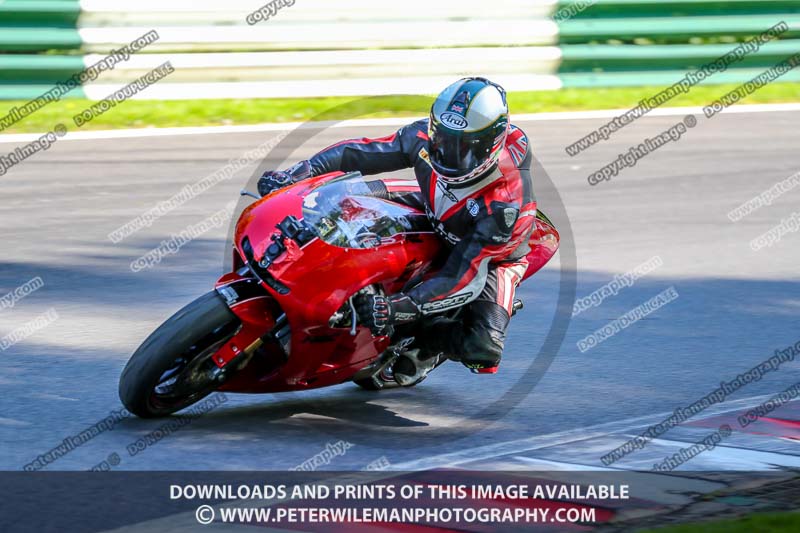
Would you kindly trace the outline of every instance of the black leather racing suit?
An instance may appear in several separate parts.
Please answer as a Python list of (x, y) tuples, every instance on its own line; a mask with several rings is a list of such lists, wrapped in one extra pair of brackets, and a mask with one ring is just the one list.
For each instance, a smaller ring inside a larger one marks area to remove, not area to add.
[(444, 353), (476, 371), (495, 372), (501, 358), (516, 289), (527, 269), (528, 244), (534, 225), (536, 206), (532, 190), (531, 164), (532, 156), (526, 134), (512, 125), (496, 169), (469, 182), (456, 186), (445, 183), (431, 168), (427, 151), (428, 119), (413, 123), (384, 138), (347, 140), (331, 146), (288, 170), (295, 181), (336, 171), (358, 171), (367, 176), (413, 167), (419, 188), (394, 181), (387, 181), (388, 191), (406, 203), (425, 210), (436, 231), (450, 249), (449, 256), (438, 274), (407, 292), (425, 316), (466, 305), (459, 322), (430, 318), (421, 320), (420, 346), (431, 353)]

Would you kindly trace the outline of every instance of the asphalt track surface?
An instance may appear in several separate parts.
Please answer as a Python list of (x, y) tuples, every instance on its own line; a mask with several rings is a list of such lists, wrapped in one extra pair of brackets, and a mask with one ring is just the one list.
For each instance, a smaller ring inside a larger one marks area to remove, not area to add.
[[(565, 252), (518, 290), (527, 307), (513, 320), (500, 374), (478, 377), (450, 362), (417, 388), (369, 394), (350, 383), (313, 392), (263, 396), (229, 395), (228, 402), (132, 457), (126, 448), (166, 422), (127, 419), (47, 466), (49, 470), (86, 470), (117, 453), (119, 470), (287, 470), (341, 440), (352, 446), (321, 470), (358, 470), (377, 460), (409, 469), (458, 464), (486, 468), (581, 468), (602, 466), (599, 458), (641, 425), (692, 402), (798, 340), (800, 234), (790, 233), (774, 246), (755, 252), (747, 244), (796, 210), (800, 190), (794, 190), (735, 224), (726, 218), (730, 210), (800, 170), (800, 112), (728, 113), (699, 123), (678, 142), (664, 147), (609, 181), (590, 187), (587, 176), (633, 145), (670, 127), (683, 116), (648, 116), (573, 159), (563, 149), (607, 119), (523, 121), (539, 162), (554, 186), (537, 171), (538, 203), (572, 241), (577, 259), (577, 297), (584, 296), (656, 255), (664, 265), (599, 306), (572, 318), (559, 350), (537, 356), (550, 366), (534, 361), (556, 316), (560, 289), (568, 294), (574, 265)], [(152, 330), (179, 308), (212, 288), (228, 259), (228, 224), (210, 231), (152, 269), (134, 274), (129, 264), (170, 236), (222, 209), (254, 175), (254, 165), (120, 243), (111, 243), (108, 233), (278, 133), (272, 132), (61, 141), (0, 177), (0, 232), (3, 252), (0, 261), (0, 296), (39, 275), (46, 285), (9, 309), (0, 309), (0, 337), (54, 308), (59, 319), (0, 354), (0, 469), (15, 470), (118, 409), (117, 379), (130, 354)], [(584, 354), (575, 345), (582, 338), (672, 286), (680, 297)], [(781, 391), (800, 380), (800, 362), (790, 362), (731, 396), (717, 411), (753, 405), (758, 397)], [(753, 437), (736, 431), (711, 468), (750, 468), (773, 462), (747, 453)], [(386, 135), (394, 127), (328, 129), (296, 149), (298, 159), (344, 137)], [(795, 464), (797, 450), (778, 434), (762, 436), (771, 457), (780, 448), (786, 464)], [(693, 439), (676, 429), (658, 445), (670, 450)], [(623, 468), (650, 467), (652, 460), (633, 455)], [(275, 165), (292, 154), (281, 152), (271, 158)], [(540, 452), (560, 444), (559, 455)], [(1, 144), (3, 154), (15, 145)]]

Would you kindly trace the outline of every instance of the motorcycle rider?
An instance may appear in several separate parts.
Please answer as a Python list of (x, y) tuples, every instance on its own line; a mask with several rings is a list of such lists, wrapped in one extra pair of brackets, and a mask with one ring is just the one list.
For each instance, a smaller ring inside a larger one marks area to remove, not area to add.
[[(497, 373), (514, 304), (515, 290), (526, 272), (530, 236), (535, 226), (536, 205), (532, 190), (531, 164), (532, 154), (525, 133), (510, 123), (506, 92), (498, 85), (482, 77), (463, 78), (445, 89), (435, 100), (428, 119), (419, 120), (384, 138), (344, 140), (285, 171), (267, 171), (258, 183), (261, 196), (303, 179), (336, 171), (358, 171), (367, 176), (413, 167), (419, 187), (390, 187), (375, 181), (382, 190), (373, 190), (376, 195), (401, 201), (425, 210), (437, 233), (445, 242), (449, 254), (439, 273), (404, 293), (385, 296), (378, 294), (360, 296), (356, 302), (359, 319), (376, 335), (385, 334), (394, 327), (414, 323), (417, 349), (405, 352), (395, 363), (392, 371), (398, 384), (411, 385), (420, 381), (445, 357), (459, 361), (476, 373)], [(459, 321), (434, 315), (463, 306)]]

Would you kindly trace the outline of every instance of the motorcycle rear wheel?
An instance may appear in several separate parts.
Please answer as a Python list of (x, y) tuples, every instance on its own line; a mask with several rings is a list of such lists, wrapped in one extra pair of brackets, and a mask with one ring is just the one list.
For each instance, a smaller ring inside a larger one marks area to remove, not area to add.
[(204, 295), (177, 312), (150, 335), (131, 357), (120, 377), (119, 394), (123, 405), (132, 413), (143, 418), (155, 418), (168, 416), (201, 400), (216, 390), (229, 377), (212, 361), (216, 352), (236, 334), (242, 324), (217, 293), (213, 291)]

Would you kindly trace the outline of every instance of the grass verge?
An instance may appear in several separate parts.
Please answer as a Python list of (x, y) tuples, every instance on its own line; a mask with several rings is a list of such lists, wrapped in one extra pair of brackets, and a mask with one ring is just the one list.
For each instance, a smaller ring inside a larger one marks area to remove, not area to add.
[[(372, 117), (425, 116), (433, 98), (417, 96), (387, 96), (364, 98), (342, 97), (295, 99), (242, 99), (163, 101), (132, 100), (121, 103), (82, 127), (81, 130), (88, 130), (163, 127), (236, 125), (266, 123), (301, 122), (313, 119), (323, 114), (326, 120), (350, 119)], [(575, 88), (547, 91), (511, 93), (509, 97), (512, 114), (623, 108), (635, 107), (639, 101), (660, 91), (661, 87), (636, 87), (632, 88)], [(26, 133), (50, 131), (59, 123), (65, 124), (69, 130), (77, 129), (71, 118), (96, 102), (82, 99), (68, 99), (48, 105), (7, 129), (2, 133)], [(800, 83), (773, 83), (763, 88), (738, 104), (800, 102)], [(736, 84), (710, 86), (699, 86), (669, 102), (668, 106), (697, 106), (707, 105), (728, 92), (736, 88)], [(0, 101), (0, 120), (14, 107), (24, 105), (23, 101)]]
[(800, 531), (800, 512), (792, 512), (788, 513), (774, 513), (754, 514), (731, 520), (715, 521), (672, 526), (643, 531), (643, 533), (745, 533), (758, 532), (781, 533), (792, 533)]

